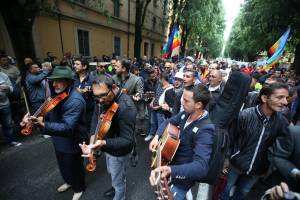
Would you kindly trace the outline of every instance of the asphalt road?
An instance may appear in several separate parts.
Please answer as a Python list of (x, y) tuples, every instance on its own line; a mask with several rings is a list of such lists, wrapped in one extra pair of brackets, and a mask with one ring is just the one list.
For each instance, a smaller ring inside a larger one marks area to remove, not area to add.
[[(61, 194), (56, 192), (56, 188), (63, 182), (59, 172), (52, 144), (50, 138), (46, 139), (37, 135), (34, 135), (27, 138), (22, 138), (23, 145), (18, 147), (10, 147), (2, 144), (0, 147), (0, 200), (62, 200), (71, 199), (73, 194), (72, 189)], [(138, 146), (139, 164), (135, 167), (128, 166), (127, 187), (127, 200), (146, 200), (155, 199), (152, 187), (149, 185), (148, 178), (150, 171), (150, 161), (151, 155), (147, 148), (147, 143), (144, 142), (142, 137), (138, 136)], [(87, 188), (81, 199), (84, 200), (108, 199), (102, 196), (104, 191), (111, 187), (110, 177), (107, 173), (105, 164), (104, 155), (97, 159), (97, 169), (95, 173), (86, 173), (86, 182)]]
[[(68, 200), (72, 199), (73, 191), (69, 190), (64, 193), (58, 193), (55, 189), (63, 183), (59, 172), (52, 144), (50, 138), (45, 139), (36, 134), (28, 137), (24, 137), (20, 139), (23, 143), (20, 147), (9, 147), (4, 144), (0, 144), (0, 200)], [(137, 135), (139, 161), (138, 165), (134, 168), (129, 165), (127, 172), (127, 200), (151, 200), (156, 199), (152, 187), (149, 185), (148, 178), (150, 171), (150, 163), (151, 155), (148, 150), (148, 143), (144, 142), (143, 137)], [(111, 187), (110, 177), (107, 173), (103, 154), (97, 161), (97, 169), (95, 173), (86, 173), (86, 182), (87, 188), (81, 199), (84, 200), (103, 200), (110, 199), (103, 196), (104, 191)], [(248, 198), (249, 200), (258, 199), (262, 193), (264, 186), (259, 182), (256, 187), (251, 191)], [(196, 194), (198, 187), (194, 185), (193, 190), (194, 199), (196, 199)], [(205, 200), (198, 197), (198, 200)]]

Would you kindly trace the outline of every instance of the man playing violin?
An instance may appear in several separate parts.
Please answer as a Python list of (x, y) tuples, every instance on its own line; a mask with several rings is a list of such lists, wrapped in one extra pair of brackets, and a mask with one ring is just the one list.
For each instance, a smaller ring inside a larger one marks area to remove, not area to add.
[(53, 87), (57, 96), (64, 94), (68, 95), (62, 100), (50, 111), (43, 117), (29, 116), (29, 113), (25, 115), (21, 124), (23, 126), (30, 122), (42, 129), (44, 134), (50, 135), (53, 143), (60, 172), (65, 183), (56, 189), (59, 192), (63, 192), (71, 188), (75, 191), (72, 200), (79, 200), (85, 188), (83, 161), (78, 144), (83, 142), (86, 139), (87, 135), (84, 118), (85, 114), (85, 101), (81, 95), (73, 87), (72, 72), (70, 68), (65, 66), (57, 66), (54, 70), (52, 74), (48, 79), (53, 80)]
[[(93, 144), (87, 145), (84, 143), (80, 145), (84, 156), (90, 156), (92, 149), (99, 148), (106, 154), (106, 160), (107, 170), (111, 176), (112, 182), (112, 187), (103, 194), (106, 196), (114, 196), (114, 200), (125, 200), (126, 180), (125, 173), (129, 155), (133, 148), (134, 144), (134, 138), (135, 118), (137, 113), (135, 105), (130, 96), (121, 92), (121, 88), (117, 87), (112, 78), (108, 77), (103, 77), (101, 78), (96, 78), (92, 84), (92, 90), (96, 103), (101, 105), (95, 110), (92, 120), (91, 130), (95, 132), (99, 117), (101, 113), (109, 112), (108, 110), (113, 103), (117, 103), (119, 106), (111, 121), (110, 127), (103, 140), (96, 140)], [(101, 124), (105, 123), (102, 120)]]
[(215, 135), (215, 128), (209, 119), (208, 112), (204, 109), (209, 102), (210, 96), (208, 89), (204, 85), (200, 84), (193, 87), (184, 88), (183, 97), (183, 105), (184, 111), (179, 113), (171, 118), (166, 120), (158, 129), (155, 136), (152, 140), (149, 146), (149, 150), (153, 152), (157, 150), (159, 142), (158, 141), (159, 137), (163, 134), (164, 130), (168, 123), (170, 123), (180, 128), (180, 133), (179, 135), (180, 143), (173, 159), (169, 165), (163, 166), (159, 166), (153, 170), (151, 172), (149, 179), (152, 186), (157, 185), (157, 174), (161, 173), (161, 178), (163, 178), (171, 176), (171, 185), (170, 189), (175, 200), (184, 200), (189, 189), (198, 181), (199, 181), (207, 175), (209, 166), (209, 162), (212, 151), (213, 139)]

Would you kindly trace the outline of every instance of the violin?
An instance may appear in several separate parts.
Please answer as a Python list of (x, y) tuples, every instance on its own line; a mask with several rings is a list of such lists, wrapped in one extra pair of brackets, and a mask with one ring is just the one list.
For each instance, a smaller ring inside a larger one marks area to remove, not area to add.
[[(43, 116), (43, 117), (56, 106), (64, 99), (69, 95), (67, 92), (64, 92), (58, 95), (53, 98), (50, 97), (46, 99), (46, 100), (34, 114), (33, 116), (36, 117)], [(32, 132), (33, 123), (32, 122), (28, 122), (21, 131), (21, 134), (26, 135), (30, 135)]]
[[(94, 143), (98, 140), (103, 140), (104, 136), (105, 137), (109, 130), (111, 125), (113, 116), (114, 116), (118, 109), (119, 105), (115, 102), (114, 102), (105, 113), (103, 117), (102, 116), (102, 120), (100, 116), (99, 115), (97, 126), (95, 132), (94, 140), (93, 143)], [(94, 172), (96, 168), (96, 161), (95, 150), (92, 150), (92, 151), (88, 158), (88, 162), (89, 162), (86, 166), (86, 170), (89, 172)]]

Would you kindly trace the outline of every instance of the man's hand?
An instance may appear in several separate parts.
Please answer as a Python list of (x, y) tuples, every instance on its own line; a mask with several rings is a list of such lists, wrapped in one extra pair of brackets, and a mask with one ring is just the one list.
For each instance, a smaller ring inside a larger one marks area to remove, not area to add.
[(224, 162), (222, 173), (223, 171), (223, 174), (227, 174), (228, 172), (228, 168), (229, 170), (230, 163), (228, 158), (226, 158)]
[(3, 85), (0, 85), (0, 90), (5, 92), (9, 90), (9, 86), (5, 84), (1, 84)]
[(151, 152), (155, 152), (157, 148), (159, 142), (158, 139), (158, 135), (155, 135), (155, 136), (152, 140), (149, 145), (149, 149)]
[(276, 186), (271, 189), (271, 193), (270, 196), (272, 200), (278, 200), (283, 199), (284, 195), (285, 192), (289, 192), (289, 189), (286, 183), (282, 182), (281, 184)]
[(31, 122), (30, 119), (30, 113), (27, 113), (23, 118), (21, 122), (20, 121), (20, 126), (23, 127), (28, 123)]
[(84, 141), (81, 145), (80, 143), (79, 145), (82, 151), (83, 152), (82, 157), (89, 157), (89, 156), (94, 148), (100, 148), (105, 145), (106, 145), (106, 141), (104, 140), (97, 140), (96, 143), (88, 145), (84, 144), (86, 143)]
[(133, 100), (135, 101), (139, 101), (141, 98), (139, 93), (136, 93), (136, 94), (132, 96)]
[(44, 128), (45, 127), (45, 123), (43, 122), (44, 120), (45, 119), (41, 116), (37, 117), (33, 116), (30, 116), (29, 118), (32, 122), (32, 123), (40, 128)]
[(169, 108), (168, 104), (165, 103), (161, 105), (161, 108), (166, 111), (169, 111), (170, 107)]
[[(157, 182), (158, 174), (161, 173), (160, 178), (164, 178), (168, 177), (171, 173), (171, 168), (168, 166), (161, 166), (151, 171), (151, 173), (149, 179), (151, 186), (153, 186), (157, 185)], [(161, 180), (158, 180), (158, 182), (159, 181)]]

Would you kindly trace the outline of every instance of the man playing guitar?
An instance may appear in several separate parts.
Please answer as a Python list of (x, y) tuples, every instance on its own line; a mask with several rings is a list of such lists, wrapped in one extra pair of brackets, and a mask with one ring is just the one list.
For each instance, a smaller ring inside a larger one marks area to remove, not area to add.
[(157, 150), (159, 143), (159, 138), (162, 134), (169, 123), (179, 127), (180, 131), (179, 137), (180, 143), (175, 155), (169, 165), (159, 166), (151, 171), (151, 174), (149, 178), (151, 185), (154, 186), (157, 182), (157, 174), (161, 173), (161, 178), (163, 178), (171, 176), (171, 185), (170, 189), (173, 195), (174, 200), (184, 200), (187, 192), (195, 183), (205, 177), (208, 171), (210, 158), (212, 151), (213, 139), (215, 135), (215, 127), (209, 119), (208, 113), (205, 109), (206, 105), (209, 103), (210, 95), (205, 85), (200, 84), (190, 88), (191, 87), (185, 89), (183, 95), (183, 105), (184, 111), (179, 113), (166, 121), (159, 127), (155, 136), (149, 146), (150, 151), (154, 152)]

